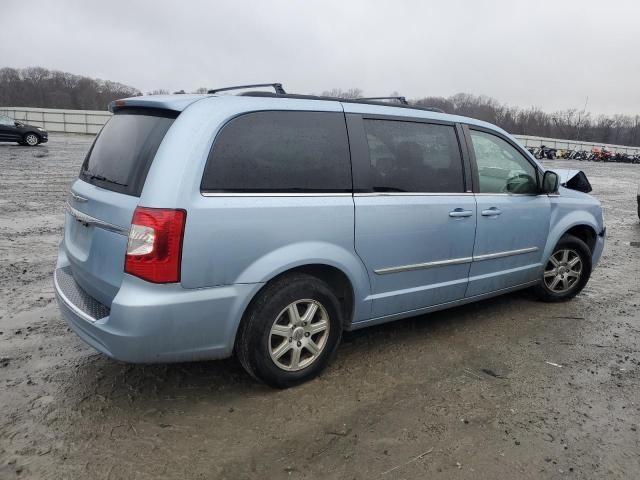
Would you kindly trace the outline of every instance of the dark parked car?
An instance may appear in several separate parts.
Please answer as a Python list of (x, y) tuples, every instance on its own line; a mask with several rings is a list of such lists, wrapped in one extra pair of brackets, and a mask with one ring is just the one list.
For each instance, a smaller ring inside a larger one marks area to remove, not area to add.
[(5, 142), (16, 142), (22, 145), (29, 146), (34, 146), (48, 141), (48, 132), (44, 129), (40, 127), (29, 125), (13, 119), (7, 116), (0, 115), (0, 141)]

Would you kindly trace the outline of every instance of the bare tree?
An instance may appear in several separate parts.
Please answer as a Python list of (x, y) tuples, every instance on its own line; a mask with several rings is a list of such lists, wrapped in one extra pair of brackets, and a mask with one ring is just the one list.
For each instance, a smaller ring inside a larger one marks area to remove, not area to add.
[(363, 94), (362, 90), (358, 88), (352, 88), (344, 90), (338, 88), (334, 88), (327, 91), (323, 91), (321, 95), (323, 96), (349, 99), (353, 99), (362, 98)]
[(138, 90), (123, 84), (80, 76), (65, 72), (48, 70), (40, 67), (30, 67), (23, 69), (0, 68), (0, 105), (11, 106), (54, 108), (89, 109), (105, 109), (110, 102), (116, 99), (140, 95)]
[(556, 138), (577, 139), (594, 142), (610, 143), (634, 146), (640, 146), (640, 116), (633, 117), (622, 115), (606, 116), (602, 115), (593, 120), (589, 112), (572, 109), (549, 114), (535, 107), (525, 109), (503, 105), (493, 98), (462, 93), (447, 97), (428, 97), (412, 100), (411, 103), (422, 106), (438, 107), (448, 113), (472, 117), (493, 123), (512, 133)]

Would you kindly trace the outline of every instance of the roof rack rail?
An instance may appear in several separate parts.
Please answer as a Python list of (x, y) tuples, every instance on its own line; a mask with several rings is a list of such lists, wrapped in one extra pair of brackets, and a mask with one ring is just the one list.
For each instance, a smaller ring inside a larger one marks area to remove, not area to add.
[(412, 109), (417, 110), (428, 111), (440, 113), (445, 113), (442, 109), (435, 107), (424, 106), (412, 104), (402, 104), (404, 103), (391, 104), (387, 102), (359, 98), (355, 99), (350, 99), (338, 97), (298, 94), (285, 94), (283, 95), (265, 91), (249, 91), (240, 93), (241, 96), (258, 97), (267, 97), (285, 99), (317, 100), (320, 101), (334, 101), (348, 103), (364, 104), (398, 108)]
[(264, 83), (262, 84), (251, 84), (247, 85), (235, 86), (213, 89), (207, 91), (208, 94), (213, 94), (224, 91), (236, 90), (243, 89), (261, 87), (273, 87), (276, 94), (281, 95), (287, 94), (283, 88), (281, 83)]
[(381, 100), (396, 100), (400, 103), (404, 105), (409, 105), (408, 100), (407, 102), (406, 97), (402, 96), (390, 96), (386, 97), (367, 97), (357, 98), (356, 100), (370, 101)]

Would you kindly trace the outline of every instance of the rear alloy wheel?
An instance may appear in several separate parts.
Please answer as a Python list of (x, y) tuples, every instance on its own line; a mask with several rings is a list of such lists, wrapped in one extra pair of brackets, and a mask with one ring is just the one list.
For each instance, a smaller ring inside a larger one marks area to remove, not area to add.
[(300, 384), (315, 377), (325, 368), (335, 355), (342, 333), (342, 315), (339, 301), (328, 284), (316, 277), (307, 274), (295, 273), (277, 279), (265, 286), (253, 301), (245, 313), (236, 337), (235, 352), (243, 367), (255, 378), (273, 387), (285, 388)]
[(591, 271), (591, 252), (588, 246), (580, 239), (571, 235), (565, 235), (559, 241), (545, 266), (541, 283), (535, 287), (535, 292), (541, 300), (551, 302), (563, 301), (575, 297), (584, 287), (589, 279)]
[(29, 133), (24, 136), (24, 143), (28, 146), (37, 146), (40, 140), (38, 136), (39, 135), (37, 135), (33, 133)]
[(270, 333), (269, 346), (271, 359), (278, 367), (286, 371), (296, 371), (304, 369), (318, 359), (327, 344), (330, 327), (329, 318), (326, 310), (322, 304), (315, 300), (304, 299), (293, 302), (282, 310), (274, 322)]

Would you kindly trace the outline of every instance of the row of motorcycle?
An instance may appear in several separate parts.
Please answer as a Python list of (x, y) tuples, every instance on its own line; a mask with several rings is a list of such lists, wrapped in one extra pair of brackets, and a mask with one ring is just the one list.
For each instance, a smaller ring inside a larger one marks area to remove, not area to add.
[(536, 159), (566, 159), (581, 160), (600, 162), (612, 162), (640, 164), (640, 153), (628, 153), (620, 152), (614, 153), (604, 148), (594, 148), (590, 151), (584, 150), (558, 149), (549, 147), (543, 145), (539, 147), (528, 147), (527, 149)]

